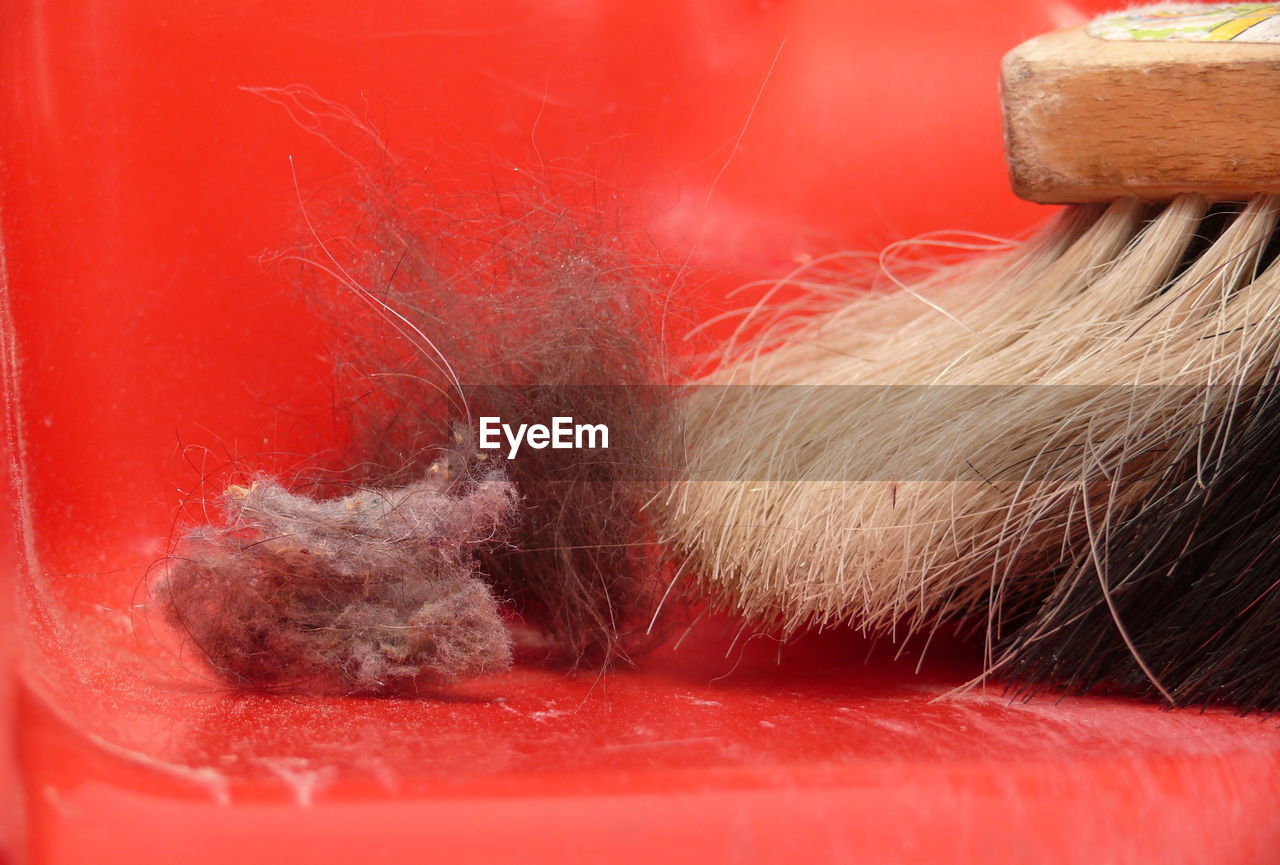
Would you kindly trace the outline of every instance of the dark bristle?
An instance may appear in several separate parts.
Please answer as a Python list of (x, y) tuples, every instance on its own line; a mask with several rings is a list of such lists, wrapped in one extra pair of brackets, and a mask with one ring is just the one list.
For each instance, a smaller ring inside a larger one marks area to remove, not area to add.
[(1202, 448), (1192, 448), (1159, 478), (1142, 508), (1103, 537), (1104, 557), (1081, 556), (1038, 612), (1005, 646), (1001, 674), (1012, 680), (1014, 693), (1031, 694), (1053, 686), (1072, 692), (1111, 690), (1163, 698), (1178, 706), (1228, 704), (1243, 712), (1280, 710), (1280, 539), (1280, 388), (1273, 377), (1240, 400), (1232, 417), (1217, 417), (1202, 433)]

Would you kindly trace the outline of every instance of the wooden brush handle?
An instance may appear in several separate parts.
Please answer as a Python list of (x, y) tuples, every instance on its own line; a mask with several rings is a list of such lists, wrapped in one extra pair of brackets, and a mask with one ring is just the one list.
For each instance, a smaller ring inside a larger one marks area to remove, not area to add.
[(1006, 148), (1014, 190), (1021, 198), (1044, 203), (1092, 202), (1127, 197), (1166, 200), (1179, 193), (1198, 192), (1216, 200), (1240, 200), (1259, 192), (1280, 193), (1280, 44), (1237, 41), (1115, 41), (1088, 35), (1082, 26), (1034, 38), (1010, 52), (1003, 61), (1002, 80)]

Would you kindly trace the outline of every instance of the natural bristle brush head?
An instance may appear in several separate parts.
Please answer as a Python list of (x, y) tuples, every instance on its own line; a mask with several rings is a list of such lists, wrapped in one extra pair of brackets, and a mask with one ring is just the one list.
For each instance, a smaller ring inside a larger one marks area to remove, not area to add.
[[(1246, 34), (1244, 6), (1134, 10), (1030, 42), (1005, 61), (1006, 134), (1015, 189), (1032, 200), (1074, 203), (1034, 237), (905, 279), (889, 273), (899, 290), (885, 293), (864, 282), (801, 276), (826, 305), (817, 315), (780, 317), (726, 349), (726, 359), (690, 399), (685, 433), (690, 453), (686, 473), (664, 501), (664, 526), (701, 586), (723, 605), (784, 630), (838, 622), (893, 636), (944, 626), (985, 634), (994, 675), (1079, 688), (1112, 687), (1161, 695), (1175, 703), (1227, 700), (1243, 708), (1280, 706), (1280, 685), (1268, 666), (1264, 620), (1277, 602), (1268, 569), (1280, 514), (1267, 472), (1254, 471), (1269, 434), (1280, 432), (1273, 381), (1280, 352), (1280, 274), (1273, 243), (1280, 204), (1280, 122), (1264, 96), (1279, 84), (1280, 44), (1199, 43), (1178, 22), (1218, 10), (1210, 43)], [(1272, 21), (1270, 5), (1254, 21)]]

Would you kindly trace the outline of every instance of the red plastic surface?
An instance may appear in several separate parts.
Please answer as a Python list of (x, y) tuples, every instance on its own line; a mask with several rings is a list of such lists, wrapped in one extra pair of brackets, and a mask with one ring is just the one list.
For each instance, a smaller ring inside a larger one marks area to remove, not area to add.
[(719, 639), (720, 623), (629, 671), (599, 678), (526, 668), (423, 701), (290, 698), (229, 695), (153, 642), (135, 605), (146, 566), (162, 552), (181, 493), (230, 456), (317, 453), (332, 440), (321, 332), (279, 277), (256, 261), (298, 222), (291, 158), (303, 186), (341, 171), (336, 154), (247, 87), (303, 85), (365, 117), (394, 149), (420, 159), (439, 180), (471, 183), (462, 164), (535, 172), (544, 165), (596, 175), (646, 216), (643, 230), (721, 289), (839, 248), (868, 248), (935, 228), (1017, 233), (1045, 213), (1009, 195), (1001, 155), (995, 79), (999, 55), (1028, 35), (1077, 20), (1102, 5), (1010, 0), (900, 4), (823, 0), (374, 2), (10, 3), (0, 33), (0, 146), (6, 283), (23, 365), (5, 380), (21, 416), (12, 527), (22, 540), (10, 570), (26, 584), (24, 682), (16, 713), (31, 863), (530, 862), (1280, 862), (1280, 740), (1273, 723), (1097, 698), (1010, 704), (996, 692), (933, 701), (976, 671), (936, 646), (925, 668), (876, 656), (847, 634), (812, 637), (786, 649)]

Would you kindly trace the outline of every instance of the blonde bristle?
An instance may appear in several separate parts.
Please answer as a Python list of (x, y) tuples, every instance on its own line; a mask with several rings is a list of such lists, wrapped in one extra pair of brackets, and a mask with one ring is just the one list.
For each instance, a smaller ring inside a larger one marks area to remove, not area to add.
[[(814, 319), (781, 321), (733, 347), (730, 357), (689, 399), (684, 435), (690, 457), (685, 474), (663, 503), (666, 531), (705, 590), (726, 607), (786, 630), (838, 622), (896, 636), (951, 618), (983, 624), (997, 639), (1002, 617), (1034, 605), (1072, 556), (1096, 554), (1104, 528), (1139, 506), (1154, 474), (1197, 447), (1205, 420), (1228, 412), (1242, 390), (1256, 386), (1274, 366), (1280, 340), (1280, 267), (1263, 267), (1280, 199), (1259, 195), (1230, 215), (1191, 194), (1158, 209), (1134, 200), (1067, 209), (1049, 228), (1018, 246), (938, 269), (892, 293), (859, 293), (860, 286), (841, 286), (842, 301)], [(1230, 221), (1216, 238), (1197, 237), (1210, 220)]]

